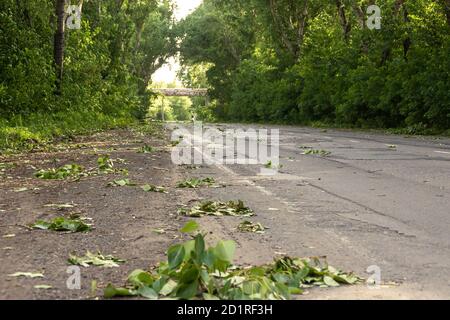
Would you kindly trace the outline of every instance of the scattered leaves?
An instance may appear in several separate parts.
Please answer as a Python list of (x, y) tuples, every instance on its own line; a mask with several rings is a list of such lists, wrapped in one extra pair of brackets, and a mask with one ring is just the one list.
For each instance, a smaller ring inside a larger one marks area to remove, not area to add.
[(45, 276), (41, 273), (23, 272), (15, 272), (17, 273), (10, 274), (7, 276), (14, 277), (18, 277), (35, 278), (42, 278)]
[(189, 234), (193, 233), (198, 230), (199, 226), (197, 222), (195, 221), (190, 221), (185, 224), (185, 225), (180, 231), (180, 232)]
[(117, 179), (119, 180), (114, 180), (114, 181), (109, 183), (108, 186), (118, 187), (129, 186), (136, 186), (136, 184), (131, 182), (129, 179)]
[(78, 257), (71, 254), (68, 260), (69, 263), (73, 265), (77, 265), (85, 267), (89, 267), (91, 265), (96, 266), (100, 266), (109, 268), (114, 267), (119, 267), (119, 263), (125, 263), (126, 261), (115, 257), (111, 255), (107, 255), (105, 256), (100, 253), (94, 254), (88, 251), (84, 257)]
[(40, 289), (47, 290), (52, 288), (52, 286), (51, 285), (47, 285), (44, 284), (40, 285), (35, 285), (34, 288), (36, 289)]
[(330, 151), (322, 150), (311, 149), (306, 151), (302, 154), (307, 155), (319, 155), (325, 157), (331, 155), (331, 153)]
[(125, 169), (119, 169), (115, 167), (115, 161), (121, 163), (127, 162), (123, 159), (117, 158), (119, 159), (113, 160), (111, 159), (109, 155), (103, 155), (105, 156), (100, 156), (97, 160), (98, 168), (98, 172), (95, 172), (93, 168), (89, 175), (104, 174), (120, 174), (127, 175), (128, 171)]
[(157, 150), (151, 146), (146, 145), (144, 146), (140, 148), (139, 147), (138, 153), (142, 153), (146, 154), (155, 152)]
[[(344, 284), (354, 284), (362, 279), (354, 275), (342, 272), (329, 266), (324, 259), (316, 258), (305, 259), (285, 257), (276, 260), (271, 264), (261, 266), (241, 267), (233, 265), (233, 261), (236, 245), (234, 241), (220, 241), (213, 247), (206, 247), (204, 235), (198, 233), (192, 240), (171, 246), (167, 252), (167, 261), (162, 263), (152, 272), (141, 270), (135, 270), (129, 275), (126, 287), (122, 288), (109, 284), (103, 293), (106, 298), (133, 296), (139, 296), (149, 299), (165, 298), (186, 300), (193, 299), (250, 300), (288, 300), (293, 295), (301, 294), (303, 288), (314, 286), (326, 287)], [(191, 229), (186, 224), (185, 229)]]
[(35, 173), (35, 176), (40, 179), (49, 180), (63, 180), (69, 178), (79, 179), (81, 177), (86, 175), (83, 167), (76, 164), (69, 164), (59, 168), (53, 168), (46, 170), (42, 169)]
[(46, 207), (55, 208), (59, 209), (74, 208), (75, 206), (75, 205), (67, 203), (63, 203), (65, 204), (47, 204), (43, 206)]
[(269, 228), (265, 227), (260, 223), (255, 223), (248, 221), (243, 221), (238, 225), (237, 229), (242, 232), (246, 232), (257, 233), (261, 234), (264, 233), (266, 229), (268, 229)]
[(114, 163), (112, 159), (107, 155), (106, 155), (98, 158), (97, 161), (99, 173), (110, 173), (114, 172)]
[(60, 231), (81, 232), (86, 232), (91, 230), (91, 226), (85, 223), (79, 219), (67, 219), (63, 217), (58, 217), (49, 222), (38, 220), (35, 224), (31, 225), (31, 228), (36, 229), (47, 230)]
[(212, 178), (209, 177), (205, 178), (194, 178), (183, 181), (178, 183), (177, 186), (179, 188), (197, 188), (203, 186), (210, 186), (215, 183), (215, 180)]
[(168, 193), (164, 187), (152, 185), (151, 184), (147, 184), (143, 186), (142, 185), (141, 189), (146, 192), (151, 192), (164, 193)]
[(220, 202), (209, 201), (203, 202), (195, 206), (190, 209), (180, 209), (179, 212), (182, 215), (192, 217), (211, 216), (230, 216), (249, 217), (254, 215), (254, 212), (249, 208), (244, 205), (243, 201), (239, 200), (238, 201)]
[(42, 169), (36, 172), (35, 175), (38, 178), (48, 180), (62, 180), (70, 178), (77, 180), (83, 177), (94, 176), (100, 174), (109, 174), (113, 173), (128, 174), (127, 170), (123, 169), (116, 169), (114, 166), (114, 161), (110, 159), (109, 155), (99, 156), (97, 160), (98, 169), (94, 168), (87, 170), (83, 167), (79, 165), (75, 164), (69, 164), (59, 168), (53, 168), (46, 170)]

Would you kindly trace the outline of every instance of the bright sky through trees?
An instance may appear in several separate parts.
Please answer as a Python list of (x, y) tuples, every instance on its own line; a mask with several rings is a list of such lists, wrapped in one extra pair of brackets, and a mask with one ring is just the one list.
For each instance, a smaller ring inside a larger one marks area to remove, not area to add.
[[(176, 58), (170, 58), (168, 63), (159, 69), (152, 77), (154, 82), (160, 82), (171, 83), (177, 80), (176, 78), (176, 74), (180, 66)], [(177, 8), (175, 15), (176, 19), (179, 20), (183, 19), (199, 6), (203, 0), (176, 0)]]

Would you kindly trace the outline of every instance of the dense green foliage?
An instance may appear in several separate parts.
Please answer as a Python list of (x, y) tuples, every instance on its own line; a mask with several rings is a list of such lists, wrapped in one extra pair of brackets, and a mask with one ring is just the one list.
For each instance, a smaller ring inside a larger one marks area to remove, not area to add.
[[(450, 0), (409, 0), (358, 1), (344, 0), (328, 1), (320, 0), (205, 0), (204, 4), (178, 25), (182, 41), (180, 49), (186, 83), (193, 85), (200, 79), (198, 66), (209, 66), (204, 72), (212, 96), (216, 99), (215, 115), (219, 118), (232, 121), (267, 121), (291, 123), (325, 123), (331, 125), (358, 127), (393, 127), (408, 128), (411, 133), (441, 131), (450, 129)], [(368, 29), (366, 22), (370, 15), (366, 13), (367, 7), (375, 2), (381, 9), (381, 29)]]
[[(179, 51), (183, 67), (179, 75), (186, 86), (210, 89), (212, 100), (207, 107), (204, 98), (183, 99), (171, 98), (166, 101), (166, 119), (189, 120), (193, 109), (200, 119), (209, 120), (249, 121), (336, 125), (341, 126), (407, 128), (409, 133), (444, 131), (450, 128), (450, 0), (390, 0), (376, 1), (382, 12), (381, 30), (367, 28), (367, 8), (374, 0), (208, 0), (179, 24), (173, 22), (173, 0), (73, 0), (72, 4), (82, 4), (81, 29), (65, 29), (62, 56), (57, 53), (58, 22), (68, 18), (58, 13), (57, 8), (65, 0), (5, 0), (0, 2), (0, 150), (30, 148), (53, 137), (125, 125), (145, 115), (150, 107), (155, 117), (162, 117), (158, 102), (151, 98), (147, 89), (152, 75), (167, 59)], [(58, 57), (63, 59), (63, 68), (59, 68)]]
[(81, 29), (65, 28), (64, 65), (61, 87), (58, 91), (54, 54), (54, 39), (57, 28), (55, 6), (58, 1), (50, 0), (35, 1), (31, 0), (1, 0), (0, 5), (0, 149), (5, 149), (25, 147), (58, 135), (70, 135), (74, 133), (128, 124), (137, 117), (142, 117), (146, 112), (149, 103), (147, 87), (153, 73), (172, 55), (175, 48), (173, 32), (173, 6), (170, 0), (108, 1), (96, 0), (72, 1), (72, 5), (82, 3)]

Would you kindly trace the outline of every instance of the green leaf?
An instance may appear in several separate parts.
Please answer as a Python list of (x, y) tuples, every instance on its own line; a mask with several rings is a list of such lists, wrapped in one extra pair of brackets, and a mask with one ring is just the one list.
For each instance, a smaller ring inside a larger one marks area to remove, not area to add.
[(151, 192), (164, 193), (168, 193), (165, 189), (164, 187), (155, 186), (155, 185), (146, 184), (141, 187), (142, 190), (146, 192)]
[(51, 285), (47, 285), (44, 284), (40, 285), (35, 285), (34, 288), (36, 289), (40, 289), (47, 290), (52, 288), (52, 286)]
[(121, 297), (134, 296), (137, 294), (136, 293), (128, 289), (124, 288), (118, 288), (112, 285), (113, 284), (108, 284), (104, 291), (104, 297), (108, 299), (115, 297)]
[(178, 284), (174, 281), (172, 280), (168, 280), (166, 284), (163, 286), (159, 292), (160, 295), (167, 296), (171, 294), (174, 291)]
[(328, 276), (324, 276), (323, 281), (325, 284), (326, 285), (330, 287), (338, 287), (340, 286), (338, 282), (337, 282), (332, 278)]
[(190, 283), (186, 284), (181, 284), (176, 292), (176, 296), (181, 299), (188, 300), (193, 298), (197, 295), (199, 283), (198, 280), (196, 280)]
[(34, 224), (30, 228), (45, 230), (62, 231), (79, 232), (83, 232), (90, 231), (91, 227), (82, 221), (78, 219), (68, 219), (64, 217), (56, 217), (51, 222), (47, 222), (39, 220)]
[(200, 275), (200, 271), (197, 266), (193, 265), (190, 265), (192, 266), (186, 268), (186, 270), (183, 270), (183, 271), (180, 278), (180, 283), (190, 283), (198, 279)]
[(114, 257), (110, 255), (105, 256), (100, 253), (94, 254), (88, 251), (84, 257), (78, 257), (74, 255), (70, 255), (68, 262), (74, 265), (79, 265), (84, 267), (88, 267), (91, 265), (95, 266), (112, 267), (119, 267), (119, 263), (123, 263), (126, 261), (121, 259)]
[(145, 154), (154, 152), (156, 150), (153, 147), (146, 145), (142, 147), (138, 150), (137, 154), (138, 153), (143, 153)]
[(137, 290), (137, 294), (145, 298), (149, 299), (154, 300), (158, 299), (158, 295), (155, 290), (151, 288), (146, 286), (142, 286)]
[(9, 274), (10, 277), (19, 277), (36, 278), (42, 278), (45, 276), (41, 273), (23, 272), (15, 272), (17, 273)]
[(52, 224), (41, 220), (39, 220), (35, 222), (36, 223), (32, 225), (32, 228), (44, 230), (48, 230), (50, 227), (51, 225)]
[(185, 257), (185, 249), (183, 245), (175, 245), (168, 249), (168, 259), (169, 267), (171, 270), (175, 269), (179, 267), (183, 261)]
[(192, 233), (198, 230), (199, 226), (197, 222), (193, 221), (188, 221), (184, 226), (180, 231), (180, 232), (185, 233)]
[(255, 214), (250, 208), (246, 207), (242, 201), (238, 200), (239, 201), (230, 201), (226, 203), (222, 202), (206, 201), (199, 204), (195, 206), (190, 209), (180, 209), (178, 214), (190, 217), (200, 217), (204, 215), (217, 216), (228, 216), (249, 217), (255, 215)]
[(139, 270), (135, 270), (129, 275), (128, 280), (131, 284), (138, 287), (141, 286), (149, 286), (153, 285), (154, 280), (151, 274), (143, 270), (137, 269)]
[(227, 262), (232, 263), (236, 247), (236, 245), (234, 241), (230, 240), (226, 241), (219, 241), (216, 246), (214, 250), (215, 255), (220, 259)]
[(198, 261), (200, 262), (200, 258), (201, 260), (203, 256), (205, 251), (205, 243), (203, 235), (200, 234), (196, 236), (194, 242), (195, 240), (195, 255)]
[(54, 168), (47, 170), (40, 170), (35, 173), (35, 176), (40, 179), (53, 180), (61, 180), (72, 177), (73, 178), (79, 178), (84, 175), (86, 175), (83, 167), (75, 164), (71, 164), (58, 168)]
[(210, 301), (211, 300), (220, 300), (220, 298), (214, 295), (209, 294), (207, 293), (203, 293), (203, 296), (204, 300)]
[(168, 282), (169, 278), (167, 275), (161, 275), (161, 277), (159, 279), (155, 280), (152, 286), (152, 287), (155, 291), (155, 292), (159, 293), (166, 284)]
[(289, 290), (289, 294), (295, 295), (299, 295), (303, 293), (303, 292), (300, 288), (296, 287), (289, 287), (288, 290)]
[(178, 183), (177, 186), (179, 188), (197, 188), (201, 186), (210, 186), (215, 183), (215, 180), (212, 178), (207, 177), (207, 178), (200, 179), (194, 178), (183, 181)]
[(191, 256), (192, 252), (196, 251), (195, 250), (195, 240), (191, 240), (184, 243), (183, 246), (185, 250), (185, 259), (183, 260), (187, 261)]
[(358, 277), (352, 274), (341, 274), (333, 276), (334, 280), (338, 282), (338, 283), (349, 284), (354, 284), (360, 281), (361, 279)]
[(260, 234), (264, 233), (266, 229), (268, 229), (269, 228), (265, 227), (260, 223), (255, 223), (248, 221), (243, 221), (238, 225), (237, 229), (242, 232), (247, 232), (258, 233)]

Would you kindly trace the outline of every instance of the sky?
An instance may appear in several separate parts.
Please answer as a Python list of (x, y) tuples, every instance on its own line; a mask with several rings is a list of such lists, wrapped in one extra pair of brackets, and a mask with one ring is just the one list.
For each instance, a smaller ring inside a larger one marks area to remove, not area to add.
[[(162, 67), (153, 74), (152, 79), (155, 82), (163, 82), (170, 83), (176, 81), (176, 74), (180, 67), (180, 66), (176, 58), (171, 58), (166, 65)], [(194, 10), (201, 4), (203, 0), (174, 0), (177, 5), (177, 9), (175, 13), (175, 16), (178, 21), (182, 19), (188, 15)]]

